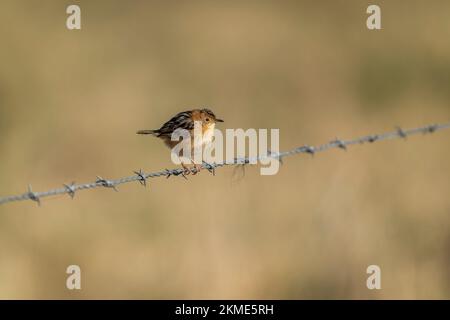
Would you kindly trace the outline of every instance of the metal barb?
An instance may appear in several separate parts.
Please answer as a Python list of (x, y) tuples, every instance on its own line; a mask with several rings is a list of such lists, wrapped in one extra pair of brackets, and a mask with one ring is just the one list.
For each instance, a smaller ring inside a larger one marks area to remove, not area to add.
[(397, 126), (396, 128), (398, 136), (406, 140), (407, 139), (407, 135), (404, 131), (400, 126)]
[(118, 190), (115, 185), (111, 181), (104, 179), (99, 176), (97, 176), (97, 179), (95, 183), (99, 183), (104, 187), (108, 188), (112, 188), (114, 191), (118, 192)]
[(202, 161), (203, 163), (204, 168), (208, 170), (208, 172), (210, 172), (214, 177), (215, 175), (215, 162), (214, 164), (210, 164), (204, 161)]
[(187, 175), (185, 171), (186, 170), (174, 170), (170, 172), (170, 174), (175, 176), (179, 176), (181, 175), (184, 179), (188, 180), (187, 176), (185, 175)]
[(333, 141), (330, 142), (335, 145), (339, 148), (345, 151), (347, 151), (347, 147), (343, 141), (337, 138)]
[(438, 126), (435, 124), (433, 125), (428, 126), (427, 131), (429, 133), (433, 133), (437, 130)]
[(303, 151), (309, 154), (311, 154), (311, 156), (314, 156), (315, 152), (315, 148), (311, 146), (306, 145), (304, 146), (303, 147)]
[(68, 195), (73, 199), (75, 195), (76, 190), (75, 187), (75, 182), (73, 182), (69, 185), (67, 184), (63, 184), (63, 185), (67, 190)]
[(141, 170), (143, 169), (139, 169), (139, 171), (133, 171), (138, 177), (139, 180), (138, 180), (140, 184), (144, 186), (145, 188), (147, 184), (146, 182), (147, 178), (145, 177), (145, 173)]
[(33, 201), (38, 202), (36, 203), (40, 206), (41, 204), (40, 199), (37, 195), (37, 194), (32, 191), (32, 187), (30, 183), (28, 186), (28, 194), (27, 192), (29, 199), (31, 199)]
[[(356, 144), (362, 144), (369, 142), (381, 141), (398, 138), (406, 139), (407, 137), (415, 135), (432, 133), (443, 130), (450, 129), (450, 122), (412, 128), (407, 130), (397, 127), (395, 132), (386, 132), (376, 135), (372, 135), (357, 137), (352, 139), (344, 140), (335, 139), (334, 141), (314, 146), (303, 146), (291, 149), (283, 152), (275, 153), (270, 152), (269, 155), (261, 155), (255, 158), (244, 157), (240, 158), (236, 158), (232, 161), (227, 161), (211, 164), (203, 163), (203, 167), (209, 170), (214, 176), (216, 168), (235, 165), (236, 168), (242, 167), (244, 169), (246, 164), (253, 163), (253, 160), (260, 160), (264, 157), (269, 156), (280, 160), (285, 157), (301, 153), (308, 153), (312, 155), (316, 153), (323, 152), (336, 147), (346, 150), (348, 146)], [(165, 176), (168, 178), (173, 175), (178, 176), (180, 175), (187, 180), (186, 174), (192, 173), (191, 170), (186, 171), (178, 169), (164, 170), (145, 174), (142, 170), (134, 171), (135, 175), (121, 178), (116, 180), (107, 180), (97, 176), (97, 180), (93, 183), (77, 184), (73, 183), (69, 185), (64, 184), (64, 188), (59, 188), (37, 193), (32, 191), (31, 185), (28, 186), (28, 192), (4, 197), (0, 197), (0, 205), (11, 202), (18, 201), (31, 200), (37, 202), (40, 206), (41, 199), (45, 197), (53, 196), (67, 193), (73, 198), (77, 190), (82, 190), (93, 189), (101, 186), (111, 188), (117, 191), (116, 186), (120, 184), (138, 181), (145, 186), (149, 178)]]
[(368, 136), (367, 139), (368, 142), (372, 143), (378, 140), (379, 138), (379, 136), (377, 135), (370, 135), (372, 136)]

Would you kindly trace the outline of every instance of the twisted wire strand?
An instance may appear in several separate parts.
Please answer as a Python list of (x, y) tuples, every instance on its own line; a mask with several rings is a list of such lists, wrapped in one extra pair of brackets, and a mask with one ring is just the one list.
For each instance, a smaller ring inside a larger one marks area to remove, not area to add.
[[(313, 154), (326, 151), (335, 148), (346, 150), (348, 146), (367, 143), (373, 143), (379, 141), (401, 138), (405, 139), (409, 136), (420, 134), (434, 133), (434, 132), (450, 128), (450, 122), (448, 123), (436, 124), (404, 130), (398, 126), (395, 131), (378, 134), (369, 135), (347, 140), (336, 139), (327, 143), (315, 146), (304, 145), (287, 151), (275, 153), (270, 152), (266, 155), (259, 156), (251, 158), (237, 158), (231, 161), (226, 161), (219, 163), (203, 163), (200, 168), (207, 169), (210, 173), (215, 174), (215, 169), (225, 166), (249, 164), (263, 159), (272, 158), (282, 161), (286, 157), (303, 153), (314, 155)], [(166, 169), (162, 171), (146, 173), (141, 170), (135, 171), (133, 175), (111, 180), (105, 179), (99, 176), (94, 182), (79, 184), (72, 183), (63, 185), (62, 187), (42, 192), (34, 192), (29, 184), (28, 191), (22, 194), (3, 197), (0, 197), (0, 205), (11, 202), (29, 200), (36, 201), (40, 206), (40, 200), (45, 197), (66, 194), (73, 198), (78, 191), (83, 190), (89, 190), (97, 188), (110, 188), (116, 191), (118, 185), (134, 182), (138, 182), (146, 187), (148, 178), (179, 176), (186, 178), (184, 169), (179, 168), (177, 169)], [(194, 167), (190, 172), (195, 174), (198, 170)]]

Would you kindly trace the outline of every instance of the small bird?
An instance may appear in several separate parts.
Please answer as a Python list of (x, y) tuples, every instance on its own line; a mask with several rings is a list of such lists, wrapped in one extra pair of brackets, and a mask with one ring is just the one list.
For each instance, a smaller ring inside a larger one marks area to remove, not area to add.
[[(194, 122), (197, 121), (201, 123), (202, 129), (202, 143), (201, 147), (205, 146), (211, 143), (214, 135), (215, 124), (218, 122), (225, 122), (222, 120), (217, 118), (213, 112), (209, 109), (206, 108), (202, 109), (196, 109), (188, 111), (184, 111), (177, 114), (168, 121), (162, 125), (160, 129), (152, 130), (138, 130), (136, 134), (141, 134), (145, 135), (149, 134), (162, 139), (166, 146), (172, 149), (182, 141), (172, 141), (171, 137), (173, 132), (178, 129), (184, 129), (189, 131), (191, 139), (191, 152), (196, 152), (194, 140)], [(192, 172), (181, 162), (186, 174)], [(200, 171), (201, 166), (194, 165), (196, 169), (193, 174), (195, 174)]]

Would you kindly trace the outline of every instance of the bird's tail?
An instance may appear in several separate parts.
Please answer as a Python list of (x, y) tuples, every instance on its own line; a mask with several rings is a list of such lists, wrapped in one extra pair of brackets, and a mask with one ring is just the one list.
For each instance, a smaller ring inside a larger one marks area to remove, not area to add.
[(135, 133), (140, 134), (146, 134), (157, 135), (159, 132), (159, 130), (139, 130)]

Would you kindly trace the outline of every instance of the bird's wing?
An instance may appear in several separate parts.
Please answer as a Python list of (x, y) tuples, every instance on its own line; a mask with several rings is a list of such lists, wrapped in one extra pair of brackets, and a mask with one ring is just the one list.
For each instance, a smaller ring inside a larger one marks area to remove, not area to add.
[(175, 130), (178, 129), (193, 130), (194, 128), (194, 122), (192, 118), (192, 111), (185, 111), (179, 113), (172, 118), (163, 125), (158, 131), (159, 136), (163, 136), (170, 137)]

